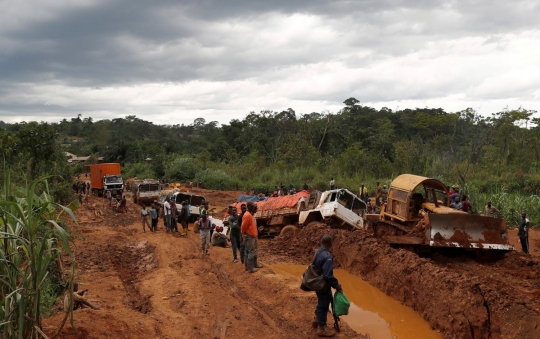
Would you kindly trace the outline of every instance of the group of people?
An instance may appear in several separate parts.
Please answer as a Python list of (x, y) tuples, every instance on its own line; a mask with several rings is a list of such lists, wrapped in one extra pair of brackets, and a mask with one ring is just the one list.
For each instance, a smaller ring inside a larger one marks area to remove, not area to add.
[[(282, 183), (279, 184), (281, 185), (276, 185), (271, 197), (276, 197), (289, 195), (293, 195), (297, 193), (296, 187), (295, 187), (291, 182), (288, 188)], [(303, 190), (308, 191), (309, 187), (308, 187), (307, 183), (304, 183), (303, 188)], [(267, 189), (265, 196), (269, 196), (268, 191)]]
[(155, 232), (159, 229), (157, 228), (160, 214), (163, 218), (165, 229), (167, 233), (172, 233), (179, 232), (178, 226), (178, 222), (180, 222), (182, 230), (180, 235), (183, 236), (187, 235), (188, 227), (188, 223), (190, 215), (190, 210), (188, 202), (184, 201), (180, 204), (181, 208), (179, 210), (175, 201), (167, 196), (163, 204), (163, 210), (157, 202), (150, 204), (143, 204), (140, 214), (141, 215), (143, 232), (146, 232), (146, 227), (148, 227), (151, 232)]
[(72, 188), (75, 194), (78, 195), (83, 194), (85, 195), (90, 193), (90, 183), (88, 182), (78, 181), (74, 183), (73, 182)]
[(211, 242), (213, 246), (227, 247), (227, 242), (231, 243), (233, 258), (233, 263), (237, 263), (239, 255), (241, 261), (249, 273), (254, 273), (260, 268), (262, 268), (258, 261), (258, 231), (254, 215), (257, 211), (257, 205), (251, 201), (246, 204), (242, 204), (240, 214), (238, 212), (237, 208), (233, 206), (229, 206), (225, 216), (229, 229), (229, 237), (223, 233), (223, 229), (218, 225), (212, 235), (210, 235), (211, 230), (202, 215), (199, 227), (201, 234), (201, 247), (203, 254), (208, 254), (208, 249), (209, 239), (211, 236)]

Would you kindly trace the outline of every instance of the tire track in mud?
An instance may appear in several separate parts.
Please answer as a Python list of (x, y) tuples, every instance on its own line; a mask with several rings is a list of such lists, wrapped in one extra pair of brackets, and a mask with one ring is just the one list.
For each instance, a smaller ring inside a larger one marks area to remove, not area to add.
[[(247, 305), (257, 312), (257, 313), (262, 320), (264, 324), (270, 326), (277, 333), (285, 337), (285, 335), (277, 325), (273, 318), (252, 302), (249, 299), (234, 282), (223, 268), (223, 264), (217, 264), (209, 257), (207, 256), (202, 258), (203, 260), (207, 259), (211, 266), (211, 271), (217, 276), (219, 281), (225, 284), (236, 299), (243, 300), (243, 303)], [(216, 322), (216, 328), (222, 326), (220, 332), (220, 338), (222, 339), (226, 338), (226, 330), (227, 326), (223, 326), (224, 321)], [(198, 244), (193, 239), (189, 238), (192, 245), (196, 248), (198, 248)], [(225, 293), (225, 287), (221, 286)]]

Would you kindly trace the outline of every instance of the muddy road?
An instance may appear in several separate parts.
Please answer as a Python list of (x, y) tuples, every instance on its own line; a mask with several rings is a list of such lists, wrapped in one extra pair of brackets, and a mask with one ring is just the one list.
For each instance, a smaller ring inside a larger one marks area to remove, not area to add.
[[(192, 224), (187, 237), (165, 233), (161, 219), (158, 233), (142, 232), (138, 207), (128, 202), (129, 214), (115, 214), (102, 199), (91, 197), (89, 203), (75, 211), (81, 225), (72, 227), (77, 265), (76, 280), (90, 290), (89, 300), (102, 308), (96, 311), (85, 309), (75, 311), (74, 330), (67, 324), (58, 338), (317, 338), (310, 326), (316, 302), (316, 295), (299, 290), (298, 273), (282, 275), (283, 264), (307, 264), (323, 233), (331, 233), (335, 239), (334, 253), (337, 266), (362, 279), (413, 310), (429, 324), (417, 325), (416, 320), (407, 320), (403, 329), (410, 334), (393, 336), (398, 339), (419, 338), (421, 325), (430, 328), (444, 339), (536, 339), (540, 338), (540, 232), (534, 231), (531, 235), (532, 256), (527, 256), (518, 252), (508, 254), (499, 260), (458, 255), (452, 256), (434, 255), (429, 258), (421, 258), (409, 251), (394, 249), (365, 232), (333, 230), (321, 224), (312, 224), (293, 235), (261, 242), (260, 259), (266, 267), (254, 274), (247, 274), (240, 263), (234, 265), (230, 248), (211, 248), (211, 256), (200, 255), (198, 234), (194, 234)], [(220, 217), (229, 203), (235, 199), (238, 193), (200, 190), (209, 200), (215, 216)], [(368, 338), (362, 331), (355, 332), (342, 320), (343, 331), (339, 338)], [(60, 312), (44, 321), (47, 333), (51, 334), (64, 315)], [(510, 239), (514, 246), (518, 245), (516, 231), (510, 230)], [(362, 286), (362, 282), (357, 282), (348, 289)], [(372, 313), (382, 314), (381, 310), (374, 309)], [(380, 330), (386, 331), (383, 323)]]
[[(77, 266), (76, 280), (83, 283), (82, 288), (89, 288), (89, 300), (99, 306), (100, 310), (81, 309), (74, 312), (75, 331), (68, 323), (58, 338), (220, 338), (316, 338), (315, 331), (311, 327), (316, 300), (314, 293), (302, 292), (295, 278), (276, 274), (269, 265), (253, 275), (246, 273), (241, 263), (233, 264), (231, 248), (211, 248), (209, 256), (201, 256), (198, 234), (194, 234), (192, 224), (187, 237), (165, 233), (161, 219), (158, 233), (144, 232), (138, 218), (139, 208), (128, 202), (129, 213), (121, 215), (111, 211), (101, 199), (90, 197), (89, 206), (80, 207), (76, 212), (81, 225), (73, 228)], [(62, 311), (54, 316), (44, 320), (49, 335), (64, 316)], [(340, 338), (366, 338), (344, 325)]]

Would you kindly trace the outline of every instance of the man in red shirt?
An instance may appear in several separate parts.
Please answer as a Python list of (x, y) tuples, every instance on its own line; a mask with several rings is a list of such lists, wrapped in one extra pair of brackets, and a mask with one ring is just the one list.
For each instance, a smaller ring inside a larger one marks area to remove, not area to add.
[(254, 215), (257, 210), (257, 205), (252, 202), (248, 202), (247, 207), (248, 211), (243, 215), (241, 227), (241, 232), (244, 236), (243, 242), (246, 246), (247, 258), (247, 266), (246, 268), (249, 273), (253, 273), (257, 272), (258, 268), (263, 268), (258, 263), (258, 233), (255, 219)]

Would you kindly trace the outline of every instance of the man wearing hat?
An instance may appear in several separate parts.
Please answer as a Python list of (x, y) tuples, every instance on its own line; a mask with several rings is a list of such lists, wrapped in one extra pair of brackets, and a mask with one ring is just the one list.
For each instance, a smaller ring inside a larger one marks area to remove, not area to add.
[(227, 246), (227, 241), (229, 241), (226, 236), (222, 233), (223, 230), (221, 226), (216, 226), (211, 239), (212, 246), (217, 246), (226, 248)]

